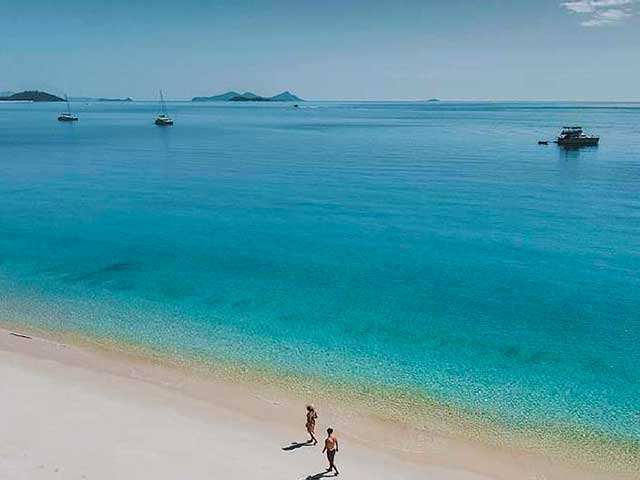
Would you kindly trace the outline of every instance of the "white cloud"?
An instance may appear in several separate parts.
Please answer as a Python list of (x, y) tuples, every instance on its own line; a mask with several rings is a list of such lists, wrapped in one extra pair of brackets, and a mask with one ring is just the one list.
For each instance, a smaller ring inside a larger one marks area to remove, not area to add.
[(609, 9), (607, 10), (597, 11), (587, 20), (581, 22), (581, 25), (586, 26), (599, 26), (611, 24), (615, 23), (627, 17), (634, 16), (631, 12), (623, 10), (617, 9)]
[(562, 6), (570, 12), (582, 15), (587, 18), (580, 23), (586, 27), (592, 27), (610, 25), (617, 23), (624, 19), (635, 15), (636, 11), (634, 7), (639, 0), (569, 0), (563, 2)]

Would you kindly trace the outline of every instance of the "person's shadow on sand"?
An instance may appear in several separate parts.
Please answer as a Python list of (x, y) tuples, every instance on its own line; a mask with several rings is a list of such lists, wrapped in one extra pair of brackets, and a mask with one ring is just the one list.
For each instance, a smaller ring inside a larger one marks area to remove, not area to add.
[(310, 442), (293, 442), (289, 445), (281, 448), (283, 449), (281, 450), (288, 451), (292, 451), (302, 447), (314, 445)]
[(334, 476), (336, 475), (329, 471), (325, 471), (312, 475), (307, 476), (304, 480), (318, 480), (322, 478), (331, 477), (329, 476)]

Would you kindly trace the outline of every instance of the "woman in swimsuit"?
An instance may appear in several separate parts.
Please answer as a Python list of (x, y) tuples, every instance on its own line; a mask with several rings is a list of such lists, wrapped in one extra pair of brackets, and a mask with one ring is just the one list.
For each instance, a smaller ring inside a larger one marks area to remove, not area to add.
[(311, 405), (307, 405), (306, 422), (306, 427), (307, 431), (310, 435), (309, 443), (313, 442), (313, 445), (317, 444), (317, 440), (314, 434), (315, 432), (316, 419), (318, 418), (317, 414), (313, 405), (309, 404)]

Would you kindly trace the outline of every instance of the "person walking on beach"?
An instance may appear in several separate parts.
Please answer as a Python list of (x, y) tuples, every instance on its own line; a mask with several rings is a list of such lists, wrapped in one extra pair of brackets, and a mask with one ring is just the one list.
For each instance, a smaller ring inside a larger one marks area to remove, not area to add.
[(335, 476), (339, 475), (338, 469), (336, 467), (334, 463), (335, 455), (338, 451), (338, 443), (337, 439), (334, 434), (332, 428), (327, 428), (327, 437), (325, 441), (325, 445), (323, 450), (323, 454), (326, 450), (327, 458), (329, 463), (329, 467), (326, 472), (335, 471)]
[(315, 434), (315, 430), (316, 420), (318, 416), (313, 405), (309, 404), (306, 408), (307, 409), (306, 418), (306, 427), (307, 431), (311, 437), (308, 443), (313, 443), (314, 446), (318, 443)]

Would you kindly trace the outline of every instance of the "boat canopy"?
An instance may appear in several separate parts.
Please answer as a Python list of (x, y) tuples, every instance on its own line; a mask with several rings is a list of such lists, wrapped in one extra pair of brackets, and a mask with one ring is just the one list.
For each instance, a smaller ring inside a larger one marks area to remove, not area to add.
[(569, 135), (573, 136), (582, 135), (584, 131), (580, 128), (574, 128), (566, 129), (566, 128), (561, 131), (561, 135)]

